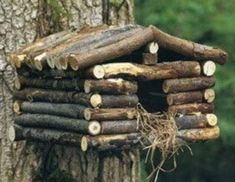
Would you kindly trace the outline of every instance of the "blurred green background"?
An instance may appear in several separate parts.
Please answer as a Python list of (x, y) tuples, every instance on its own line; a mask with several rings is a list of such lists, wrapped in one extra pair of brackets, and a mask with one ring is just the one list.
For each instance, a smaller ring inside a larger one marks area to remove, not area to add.
[[(148, 26), (152, 24), (171, 34), (198, 42), (225, 49), (229, 54), (229, 59), (227, 64), (223, 66), (217, 65), (217, 69), (216, 76), (217, 80), (215, 89), (216, 91), (216, 113), (218, 117), (221, 130), (221, 136), (219, 140), (211, 142), (207, 142), (202, 144), (195, 144), (191, 146), (194, 156), (190, 155), (190, 152), (186, 150), (177, 156), (177, 169), (171, 173), (161, 173), (158, 182), (164, 181), (199, 182), (231, 182), (235, 181), (235, 95), (235, 52), (233, 51), (235, 48), (235, 0), (227, 0), (225, 1), (217, 0), (135, 0), (135, 11), (137, 23)], [(143, 165), (142, 175), (143, 182), (146, 176), (146, 171)], [(166, 168), (169, 166), (166, 163)]]

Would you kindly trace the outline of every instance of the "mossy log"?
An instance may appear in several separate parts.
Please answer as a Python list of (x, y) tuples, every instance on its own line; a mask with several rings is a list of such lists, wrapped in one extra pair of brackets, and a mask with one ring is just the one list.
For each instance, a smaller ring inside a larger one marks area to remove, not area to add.
[(213, 87), (215, 84), (215, 77), (196, 77), (194, 78), (187, 78), (173, 79), (165, 80), (163, 83), (163, 91), (166, 93), (182, 92), (187, 91), (201, 90)]
[(54, 103), (44, 102), (35, 102), (19, 101), (15, 101), (13, 105), (14, 106), (13, 108), (15, 113), (22, 113), (41, 114), (45, 114), (58, 116), (62, 116), (72, 118), (78, 118), (83, 119), (84, 117), (84, 112), (86, 108), (86, 107), (81, 105), (75, 104)]
[[(87, 72), (87, 76), (91, 76), (96, 79), (107, 78), (120, 77), (124, 76), (128, 77), (132, 77), (136, 78), (140, 80), (146, 80), (167, 79), (173, 78), (192, 77), (199, 76), (201, 73), (201, 68), (199, 63), (195, 61), (178, 61), (174, 62), (158, 63), (156, 65), (152, 66), (130, 63), (115, 63), (105, 64), (101, 65), (103, 69), (103, 71), (101, 71), (101, 69), (100, 65), (90, 68)], [(99, 74), (97, 73), (96, 72), (98, 66), (99, 66)]]
[(86, 108), (84, 112), (84, 116), (86, 120), (95, 120), (100, 121), (115, 120), (119, 120), (132, 119), (136, 118), (136, 109), (134, 108), (116, 108), (98, 109)]
[(217, 122), (217, 118), (215, 114), (200, 114), (198, 115), (185, 115), (178, 117), (175, 118), (175, 121), (179, 130), (187, 129), (200, 128), (212, 127), (216, 126)]
[(208, 47), (210, 46), (203, 45), (186, 40), (170, 35), (153, 26), (151, 26), (154, 35), (154, 39), (159, 45), (159, 46), (176, 52), (183, 55), (194, 59), (199, 60), (205, 61), (206, 60), (212, 60), (220, 64), (225, 64), (227, 59), (227, 53), (224, 51), (218, 48)]
[(192, 103), (200, 103), (204, 102), (211, 103), (214, 101), (215, 97), (215, 93), (213, 89), (205, 89), (207, 90), (199, 91), (191, 91), (187, 92), (173, 93), (167, 95), (167, 103), (170, 105), (176, 105)]
[(199, 141), (204, 141), (217, 139), (220, 135), (220, 130), (218, 126), (215, 126), (215, 127), (195, 129), (182, 130), (178, 131), (177, 137), (184, 139), (186, 141), (194, 142)]
[(44, 114), (23, 114), (15, 117), (15, 123), (22, 126), (27, 127), (46, 128), (56, 129), (61, 130), (79, 132), (77, 133), (96, 135), (100, 133), (101, 128), (99, 123), (94, 121), (89, 122), (85, 120), (80, 119), (76, 119), (64, 117), (48, 115)]
[(174, 114), (178, 113), (187, 114), (200, 112), (201, 113), (213, 113), (214, 111), (214, 104), (212, 103), (209, 104), (205, 103), (191, 103), (193, 104), (189, 104), (175, 105), (169, 106), (168, 111), (169, 112)]

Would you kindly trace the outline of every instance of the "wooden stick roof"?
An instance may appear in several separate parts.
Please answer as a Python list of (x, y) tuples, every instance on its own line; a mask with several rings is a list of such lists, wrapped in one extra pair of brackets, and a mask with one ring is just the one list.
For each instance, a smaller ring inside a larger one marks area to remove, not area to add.
[(85, 29), (78, 31), (65, 31), (53, 34), (41, 39), (18, 50), (11, 54), (10, 57), (11, 63), (18, 68), (25, 64), (38, 70), (43, 70), (44, 67), (56, 68), (60, 70), (65, 70), (70, 67), (74, 70), (81, 70), (85, 68), (93, 66), (97, 64), (104, 63), (122, 56), (128, 55), (151, 42), (157, 42), (160, 48), (168, 49), (182, 55), (199, 61), (210, 60), (223, 65), (227, 59), (227, 53), (220, 49), (207, 46), (182, 39), (168, 34), (160, 30), (156, 27), (150, 26), (146, 28), (139, 25), (127, 25), (122, 27), (110, 26), (101, 26), (93, 28)]

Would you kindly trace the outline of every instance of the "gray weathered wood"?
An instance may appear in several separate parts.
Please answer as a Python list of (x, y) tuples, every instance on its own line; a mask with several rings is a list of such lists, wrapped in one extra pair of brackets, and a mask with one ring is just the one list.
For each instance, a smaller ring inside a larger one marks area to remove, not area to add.
[(88, 128), (89, 126), (89, 122), (85, 120), (68, 118), (64, 117), (55, 116), (43, 114), (23, 114), (15, 117), (15, 123), (22, 126), (27, 127), (49, 128), (67, 131), (73, 131), (85, 134), (88, 134), (89, 132)]
[(215, 77), (196, 77), (192, 78), (187, 78), (173, 79), (165, 80), (163, 83), (163, 91), (166, 93), (170, 93), (187, 91), (200, 90), (210, 88), (214, 86), (215, 84)]
[(71, 104), (57, 103), (39, 102), (29, 102), (25, 101), (21, 102), (20, 101), (16, 101), (13, 106), (17, 105), (15, 111), (17, 113), (21, 113), (21, 112), (25, 113), (40, 114), (44, 114), (60, 116), (68, 117), (73, 118), (78, 118), (83, 119), (84, 117), (84, 112), (86, 108), (87, 107), (77, 104)]

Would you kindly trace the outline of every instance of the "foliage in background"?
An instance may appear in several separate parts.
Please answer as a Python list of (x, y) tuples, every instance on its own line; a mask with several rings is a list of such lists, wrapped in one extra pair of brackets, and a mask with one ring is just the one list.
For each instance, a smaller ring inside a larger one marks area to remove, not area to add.
[(169, 0), (136, 0), (136, 18), (138, 23), (147, 26), (151, 24), (155, 25), (167, 32), (178, 36), (198, 42), (220, 47), (225, 49), (229, 54), (229, 62), (224, 66), (217, 65), (217, 71), (216, 75), (217, 81), (215, 89), (216, 89), (216, 113), (218, 117), (221, 130), (221, 139), (215, 142), (211, 142), (204, 144), (194, 144), (192, 148), (195, 156), (192, 156), (188, 153), (181, 154), (178, 158), (178, 167), (176, 171), (170, 174), (162, 174), (162, 175), (159, 181), (189, 181), (193, 182), (222, 181), (235, 181), (234, 167), (235, 159), (235, 101), (235, 54), (234, 50), (235, 46), (235, 0), (219, 1), (221, 0), (179, 0), (175, 1)]

